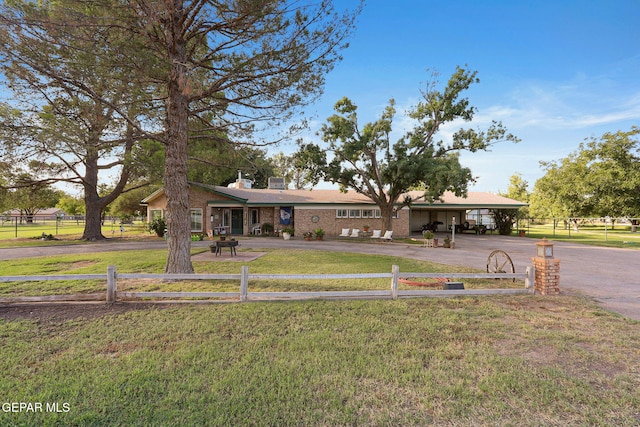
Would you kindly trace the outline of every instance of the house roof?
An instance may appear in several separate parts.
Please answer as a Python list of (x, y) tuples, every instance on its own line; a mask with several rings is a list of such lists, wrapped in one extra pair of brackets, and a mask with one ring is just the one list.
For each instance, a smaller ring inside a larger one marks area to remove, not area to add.
[(160, 188), (145, 198), (139, 203), (142, 205), (143, 205), (147, 204), (159, 196), (165, 193), (163, 188)]
[[(345, 193), (335, 190), (316, 189), (310, 190), (246, 189), (215, 186), (191, 182), (190, 185), (229, 199), (228, 201), (222, 200), (209, 200), (209, 205), (226, 204), (234, 202), (251, 206), (265, 206), (288, 205), (298, 206), (311, 205), (343, 205), (348, 204), (375, 205), (370, 199), (352, 190)], [(431, 209), (446, 208), (466, 209), (483, 208), (519, 208), (528, 204), (487, 192), (469, 192), (466, 198), (460, 197), (451, 192), (446, 192), (442, 195), (441, 200), (430, 203), (420, 200), (424, 192), (419, 191), (412, 191), (405, 194), (415, 200), (412, 204), (413, 208), (427, 208)], [(163, 190), (158, 190), (150, 195), (141, 202), (145, 204), (163, 194)]]
[(460, 197), (451, 192), (445, 192), (441, 197), (442, 201), (437, 201), (431, 204), (424, 201), (419, 200), (423, 193), (420, 191), (413, 191), (406, 193), (415, 200), (412, 204), (413, 207), (422, 207), (426, 208), (441, 207), (453, 207), (465, 209), (484, 208), (511, 208), (516, 209), (528, 205), (527, 203), (518, 201), (489, 192), (468, 192), (467, 197)]
[[(242, 203), (255, 206), (262, 205), (324, 205), (347, 204), (361, 204), (374, 205), (371, 199), (352, 190), (345, 193), (335, 190), (324, 190), (318, 189), (308, 190), (241, 189), (216, 186), (201, 186), (204, 188)], [(487, 192), (470, 192), (466, 198), (460, 197), (451, 192), (447, 192), (440, 198), (443, 200), (430, 203), (420, 201), (423, 191), (412, 191), (405, 194), (415, 200), (411, 206), (415, 208), (440, 208), (451, 207), (467, 209), (478, 208), (519, 208), (528, 204)], [(215, 203), (220, 201), (211, 201)]]
[[(38, 209), (35, 215), (39, 217), (44, 216), (51, 216), (61, 214), (66, 214), (61, 208), (51, 207), (53, 208)], [(4, 214), (12, 216), (18, 216), (22, 214), (22, 211), (18, 209), (12, 209), (1, 214), (5, 215)]]

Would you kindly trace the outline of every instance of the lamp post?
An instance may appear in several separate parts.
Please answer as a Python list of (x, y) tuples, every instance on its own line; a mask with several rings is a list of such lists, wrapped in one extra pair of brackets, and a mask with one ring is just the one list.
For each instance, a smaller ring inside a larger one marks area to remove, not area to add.
[(553, 258), (553, 243), (549, 241), (545, 237), (540, 241), (536, 243), (536, 255), (541, 258)]
[(558, 295), (560, 292), (559, 281), (560, 283), (560, 260), (554, 257), (554, 247), (553, 243), (544, 238), (536, 244), (536, 257), (531, 258), (534, 268), (534, 291), (544, 295)]

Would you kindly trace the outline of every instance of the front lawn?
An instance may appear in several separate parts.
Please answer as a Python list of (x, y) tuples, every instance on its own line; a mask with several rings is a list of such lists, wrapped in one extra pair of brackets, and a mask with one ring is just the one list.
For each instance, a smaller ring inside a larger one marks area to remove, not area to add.
[[(640, 420), (640, 323), (607, 312), (580, 297), (524, 295), (435, 299), (269, 302), (225, 304), (134, 304), (0, 305), (0, 341), (2, 345), (0, 392), (3, 402), (0, 425), (105, 425), (231, 425), (235, 426), (340, 425), (570, 425), (635, 426)], [(248, 264), (254, 273), (299, 273), (388, 272), (395, 263), (404, 271), (443, 272), (452, 268), (427, 262), (394, 257), (344, 253), (273, 249)], [(117, 265), (120, 272), (163, 272), (166, 250), (95, 253), (2, 261), (2, 275), (105, 272), (107, 265)], [(40, 282), (18, 292), (35, 294), (103, 290), (103, 284), (79, 282)], [(194, 263), (197, 272), (238, 273), (239, 263), (202, 261)], [(389, 288), (389, 280), (331, 283), (332, 287)], [(237, 289), (237, 284), (154, 283), (163, 290), (199, 286)], [(261, 286), (279, 290), (293, 285), (272, 281)], [(313, 282), (294, 284), (299, 291), (318, 286)], [(2, 294), (16, 294), (15, 286), (3, 288)], [(150, 284), (132, 283), (131, 287), (144, 289)]]
[(640, 420), (640, 329), (638, 323), (605, 312), (586, 300), (572, 297), (502, 296), (498, 297), (380, 301), (321, 301), (208, 305), (126, 305), (115, 312), (91, 304), (47, 315), (38, 307), (23, 311), (22, 317), (10, 316), (10, 309), (0, 309), (0, 335), (2, 343), (0, 394), (5, 402), (56, 404), (60, 412), (0, 412), (0, 425), (90, 425), (94, 426), (205, 425), (262, 426), (411, 425), (598, 425), (635, 426)]

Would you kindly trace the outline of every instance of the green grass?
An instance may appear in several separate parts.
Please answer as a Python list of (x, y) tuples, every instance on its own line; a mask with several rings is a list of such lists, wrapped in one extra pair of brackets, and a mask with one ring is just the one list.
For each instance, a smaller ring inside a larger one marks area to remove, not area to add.
[[(80, 239), (84, 230), (84, 225), (75, 221), (68, 220), (57, 223), (54, 221), (49, 221), (32, 224), (19, 224), (17, 230), (14, 224), (7, 222), (0, 225), (0, 247), (37, 246), (46, 245), (82, 243), (77, 239)], [(144, 238), (150, 236), (146, 228), (146, 224), (136, 223), (132, 225), (124, 225), (125, 232), (120, 234), (119, 224), (114, 224), (108, 221), (102, 228), (102, 232), (105, 237), (120, 238)], [(42, 234), (51, 235), (57, 240), (41, 240)]]
[(0, 321), (2, 344), (0, 392), (4, 402), (49, 402), (68, 403), (68, 413), (0, 413), (0, 425), (128, 425), (232, 425), (236, 426), (341, 425), (488, 425), (637, 426), (640, 415), (640, 330), (637, 323), (606, 313), (582, 299), (567, 297), (513, 296), (509, 297), (399, 300), (395, 301), (329, 301), (142, 307), (125, 313), (91, 316), (92, 306), (86, 306), (86, 316), (65, 320), (31, 319)]
[[(3, 402), (57, 403), (69, 412), (0, 412), (0, 425), (105, 425), (232, 425), (236, 426), (341, 425), (490, 425), (635, 426), (640, 420), (640, 323), (603, 311), (586, 299), (566, 296), (550, 297), (525, 295), (462, 298), (344, 301), (258, 302), (243, 304), (139, 304), (0, 307), (0, 341), (2, 345), (0, 392)], [(443, 272), (452, 268), (432, 263), (387, 256), (275, 249), (248, 264), (252, 273), (304, 273), (389, 272), (394, 263), (403, 271)], [(1, 261), (2, 275), (105, 272), (108, 265), (117, 265), (120, 272), (163, 272), (166, 250), (93, 253)], [(104, 291), (104, 285), (77, 281), (60, 283), (45, 282), (2, 288), (2, 294)], [(237, 289), (237, 283), (127, 283), (132, 289), (223, 288)], [(238, 273), (239, 263), (193, 262), (198, 273)], [(388, 289), (390, 280), (335, 283), (322, 286)], [(271, 281), (260, 289), (316, 289), (316, 282), (287, 284)], [(10, 315), (21, 308), (21, 316)]]
[(561, 225), (554, 230), (552, 223), (540, 225), (536, 224), (528, 228), (526, 233), (527, 237), (539, 239), (545, 237), (550, 240), (571, 242), (596, 246), (624, 248), (640, 249), (640, 232), (632, 233), (629, 226), (619, 225), (612, 230), (610, 224), (607, 228), (606, 234), (604, 226), (593, 225), (580, 226), (578, 231), (571, 229), (564, 229)]
[[(398, 265), (401, 272), (480, 272), (469, 268), (447, 266), (435, 263), (389, 256), (323, 251), (300, 251), (284, 249), (266, 249), (266, 254), (248, 263), (250, 274), (329, 274), (364, 273), (390, 273), (393, 265)], [(163, 273), (166, 260), (166, 250), (146, 250), (142, 251), (121, 251), (65, 255), (0, 261), (4, 276), (71, 274), (105, 274), (109, 265), (116, 265), (118, 273)], [(251, 280), (249, 291), (289, 291), (390, 290), (390, 279), (383, 279), (279, 280)], [(66, 281), (0, 282), (0, 297), (49, 295), (106, 292), (106, 281), (96, 280), (72, 280)], [(122, 291), (181, 291), (238, 292), (239, 281), (218, 280), (214, 281), (180, 281), (170, 282), (147, 279), (143, 280), (118, 279), (118, 289)], [(202, 261), (193, 261), (195, 273), (226, 274), (239, 274), (241, 265), (237, 263)], [(522, 288), (525, 284), (508, 280), (465, 280), (465, 288)], [(204, 253), (206, 248), (194, 248), (192, 254)], [(406, 285), (401, 285), (399, 289), (411, 289)]]

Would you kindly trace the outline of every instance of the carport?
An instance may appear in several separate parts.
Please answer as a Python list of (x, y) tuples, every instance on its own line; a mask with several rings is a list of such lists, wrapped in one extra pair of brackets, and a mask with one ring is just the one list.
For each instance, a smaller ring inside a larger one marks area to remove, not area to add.
[(450, 192), (445, 193), (440, 200), (430, 203), (418, 201), (421, 197), (421, 192), (411, 192), (410, 194), (415, 201), (410, 205), (410, 229), (412, 233), (421, 233), (422, 225), (436, 223), (435, 231), (440, 232), (449, 232), (450, 226), (454, 223), (466, 229), (473, 228), (474, 222), (468, 220), (468, 212), (472, 211), (475, 213), (483, 210), (494, 209), (517, 209), (527, 205), (527, 203), (517, 201), (498, 195), (491, 193), (470, 193), (465, 197), (458, 197)]

